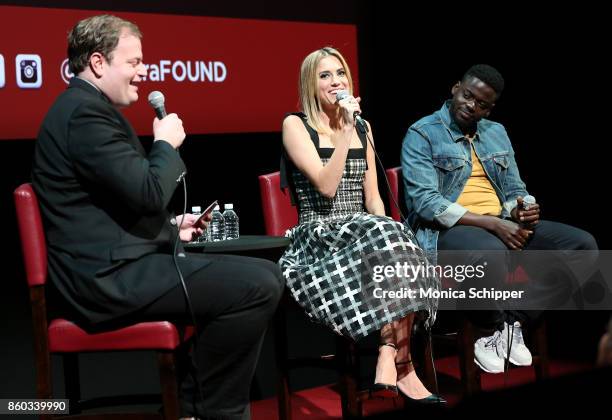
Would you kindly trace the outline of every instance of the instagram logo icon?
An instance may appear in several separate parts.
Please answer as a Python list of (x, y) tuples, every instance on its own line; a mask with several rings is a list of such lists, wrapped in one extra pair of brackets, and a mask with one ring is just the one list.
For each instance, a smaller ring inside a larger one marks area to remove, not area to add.
[(17, 85), (21, 88), (27, 89), (30, 88), (40, 88), (42, 84), (42, 68), (40, 56), (35, 54), (18, 54), (15, 59), (16, 67), (16, 77)]

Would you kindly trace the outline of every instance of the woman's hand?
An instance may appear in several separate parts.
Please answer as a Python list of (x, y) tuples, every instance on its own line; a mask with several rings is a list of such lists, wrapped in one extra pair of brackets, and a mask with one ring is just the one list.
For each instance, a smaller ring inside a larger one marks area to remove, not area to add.
[(361, 113), (360, 104), (361, 98), (359, 97), (347, 96), (347, 97), (337, 102), (342, 112), (344, 121), (348, 124), (350, 124), (351, 129), (355, 124), (354, 117), (355, 113)]

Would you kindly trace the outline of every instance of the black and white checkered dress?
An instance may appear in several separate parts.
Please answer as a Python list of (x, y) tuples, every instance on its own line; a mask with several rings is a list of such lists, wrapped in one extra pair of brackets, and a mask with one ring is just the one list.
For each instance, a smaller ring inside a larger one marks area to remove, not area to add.
[[(388, 278), (381, 282), (373, 281), (373, 266), (403, 264), (419, 266), (427, 263), (424, 253), (418, 246), (413, 234), (408, 227), (389, 218), (369, 214), (364, 211), (363, 194), (363, 184), (367, 167), (365, 156), (367, 144), (365, 136), (360, 135), (363, 148), (349, 150), (344, 172), (335, 196), (331, 198), (324, 197), (314, 188), (307, 178), (292, 165), (285, 153), (281, 167), (281, 176), (291, 189), (299, 210), (299, 225), (286, 233), (293, 240), (279, 262), (293, 297), (304, 309), (311, 319), (329, 326), (337, 333), (357, 340), (412, 312), (423, 311), (429, 314), (428, 324), (434, 321), (437, 304), (434, 299), (421, 297), (383, 298), (374, 298), (373, 288), (398, 289), (407, 285), (405, 278)], [(306, 123), (304, 114), (298, 114), (304, 121), (324, 165), (328, 162), (333, 152), (332, 148), (319, 148), (318, 134)], [(438, 279), (421, 276), (408, 283), (411, 289), (438, 287)]]

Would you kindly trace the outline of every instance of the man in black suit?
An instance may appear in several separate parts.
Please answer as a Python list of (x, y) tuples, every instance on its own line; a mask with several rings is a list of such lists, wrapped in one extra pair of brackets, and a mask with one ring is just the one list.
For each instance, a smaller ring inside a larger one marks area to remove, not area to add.
[[(173, 245), (178, 233), (183, 241), (202, 233), (204, 225), (195, 225), (197, 218), (190, 214), (174, 217), (166, 209), (185, 171), (185, 166), (176, 150), (186, 138), (181, 121), (175, 113), (153, 121), (154, 143), (147, 154), (130, 124), (118, 110), (138, 100), (138, 84), (147, 74), (143, 63), (139, 28), (132, 23), (113, 16), (103, 15), (81, 20), (68, 35), (68, 53), (71, 71), (76, 75), (51, 107), (40, 129), (33, 164), (33, 184), (39, 199), (47, 238), (49, 277), (63, 303), (82, 324), (96, 326), (116, 322), (166, 319), (190, 323), (184, 295), (173, 259)], [(197, 338), (198, 381), (203, 392), (202, 401), (192, 378), (188, 375), (182, 385), (184, 415), (200, 414), (213, 418), (240, 418), (247, 413), (249, 390), (264, 332), (281, 296), (284, 284), (276, 263), (247, 257), (186, 255), (181, 252), (176, 259), (185, 280), (200, 329)]]

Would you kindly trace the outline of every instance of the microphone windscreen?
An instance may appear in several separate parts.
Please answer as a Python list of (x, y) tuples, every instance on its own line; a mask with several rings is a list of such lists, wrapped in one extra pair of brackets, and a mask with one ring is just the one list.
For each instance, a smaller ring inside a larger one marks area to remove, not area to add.
[(534, 196), (530, 195), (525, 195), (527, 196), (523, 197), (523, 209), (527, 210), (532, 206), (536, 204), (536, 200)]
[(349, 96), (350, 96), (348, 91), (346, 90), (338, 90), (336, 94), (336, 97), (337, 101), (343, 100)]
[(148, 96), (148, 101), (150, 105), (154, 108), (159, 108), (164, 106), (165, 99), (163, 94), (159, 91), (152, 91)]

